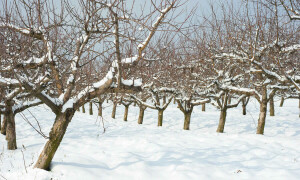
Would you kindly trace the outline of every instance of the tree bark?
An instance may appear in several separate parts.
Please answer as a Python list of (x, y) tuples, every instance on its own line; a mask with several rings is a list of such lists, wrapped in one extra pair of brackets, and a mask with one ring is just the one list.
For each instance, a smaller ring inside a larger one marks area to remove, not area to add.
[(281, 97), (280, 106), (281, 107), (283, 107), (284, 101), (284, 97)]
[(7, 118), (4, 114), (3, 119), (3, 121), (1, 125), (1, 134), (6, 135), (7, 119)]
[(102, 104), (104, 103), (99, 102), (98, 116), (101, 116), (102, 118)]
[(158, 111), (158, 126), (162, 126), (163, 120), (163, 114), (164, 110), (160, 109)]
[(217, 130), (218, 133), (223, 133), (224, 131), (225, 124), (226, 120), (227, 113), (227, 109), (226, 107), (221, 109), (219, 122)]
[(124, 117), (124, 121), (127, 121), (128, 113), (129, 105), (126, 105), (125, 108)]
[(46, 170), (50, 170), (49, 168), (52, 160), (63, 138), (69, 124), (75, 112), (75, 110), (71, 109), (67, 109), (66, 112), (58, 114), (56, 117), (55, 121), (51, 130), (49, 134), (49, 139), (46, 143), (34, 167)]
[(184, 125), (183, 129), (185, 130), (189, 130), (190, 128), (190, 122), (192, 111), (188, 111), (184, 113)]
[(140, 106), (139, 105), (140, 112), (139, 110), (138, 124), (142, 124), (143, 122), (145, 108), (144, 108)]
[(89, 114), (92, 115), (93, 115), (93, 109), (92, 102), (89, 102)]
[(9, 150), (13, 150), (17, 149), (16, 137), (15, 120), (15, 116), (11, 108), (5, 115), (7, 120), (6, 135), (7, 145), (7, 149)]
[(114, 102), (113, 104), (113, 108), (111, 117), (114, 119), (115, 119), (116, 111), (117, 106), (117, 102)]
[(265, 120), (266, 120), (267, 108), (268, 103), (267, 98), (267, 91), (265, 87), (263, 90), (262, 96), (262, 100), (260, 104), (260, 110), (258, 122), (257, 130), (256, 134), (264, 134)]
[(205, 112), (206, 110), (206, 103), (203, 103), (202, 106), (202, 111)]
[(83, 104), (82, 109), (82, 113), (85, 113), (85, 106)]
[(270, 116), (275, 116), (274, 102), (274, 97), (272, 96), (270, 96), (270, 103), (269, 101), (270, 109)]

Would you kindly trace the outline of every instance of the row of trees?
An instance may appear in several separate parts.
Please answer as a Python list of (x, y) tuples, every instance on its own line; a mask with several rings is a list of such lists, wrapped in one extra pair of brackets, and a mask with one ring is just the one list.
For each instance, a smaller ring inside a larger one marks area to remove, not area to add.
[[(100, 1), (95, 0), (63, 1), (58, 7), (48, 0), (13, 1), (10, 5), (6, 0), (2, 4), (3, 10), (0, 19), (0, 111), (4, 116), (1, 129), (8, 142), (8, 149), (17, 149), (14, 116), (31, 107), (41, 104), (47, 105), (56, 116), (46, 144), (35, 165), (36, 168), (48, 169), (53, 158), (76, 111), (88, 102), (95, 101), (101, 108), (105, 99), (114, 94), (114, 111), (119, 100), (126, 108), (124, 120), (127, 120), (128, 108), (131, 103), (136, 103), (140, 109), (138, 123), (142, 125), (145, 108), (149, 108), (158, 110), (158, 126), (162, 126), (164, 111), (173, 100), (184, 114), (184, 129), (188, 131), (194, 106), (201, 105), (205, 108), (205, 103), (211, 103), (221, 110), (217, 132), (223, 133), (228, 109), (236, 107), (241, 103), (246, 115), (245, 109), (250, 97), (254, 97), (260, 105), (257, 134), (263, 134), (265, 125), (268, 101), (272, 105), (276, 95), (285, 98), (299, 98), (300, 93), (299, 28), (298, 15), (299, 3), (295, 1), (266, 0), (261, 2), (253, 2), (247, 1), (234, 6), (227, 2), (217, 7), (212, 5), (210, 15), (188, 25), (175, 21), (180, 9), (184, 3), (177, 0), (153, 1), (143, 6), (141, 12), (137, 12), (135, 5), (120, 0)], [(99, 107), (99, 116), (103, 112)], [(192, 13), (186, 17), (192, 17)]]

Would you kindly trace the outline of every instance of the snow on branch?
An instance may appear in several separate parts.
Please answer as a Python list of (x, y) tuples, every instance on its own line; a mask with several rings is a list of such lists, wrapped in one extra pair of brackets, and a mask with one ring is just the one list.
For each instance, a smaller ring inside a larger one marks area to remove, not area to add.
[(158, 27), (161, 23), (165, 17), (168, 12), (174, 7), (175, 3), (175, 1), (173, 1), (170, 5), (163, 10), (162, 10), (160, 15), (157, 19), (152, 25), (152, 29), (149, 33), (149, 34), (145, 40), (144, 41), (144, 42), (138, 45), (139, 55), (139, 60), (142, 56), (142, 52), (146, 47), (149, 43), (151, 39), (155, 33)]

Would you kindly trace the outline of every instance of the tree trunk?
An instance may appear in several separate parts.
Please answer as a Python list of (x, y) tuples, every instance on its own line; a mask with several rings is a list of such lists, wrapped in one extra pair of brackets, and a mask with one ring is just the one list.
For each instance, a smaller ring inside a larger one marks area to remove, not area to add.
[(255, 133), (260, 134), (264, 134), (265, 120), (266, 120), (267, 108), (268, 103), (267, 98), (267, 91), (264, 87), (262, 95), (262, 100), (260, 104), (260, 110), (258, 123), (257, 130), (257, 132)]
[(2, 119), (2, 115), (0, 111), (0, 131), (1, 133), (1, 128), (2, 122), (1, 124)]
[(85, 106), (83, 104), (82, 109), (82, 113), (85, 113)]
[(246, 112), (246, 105), (242, 105), (243, 112), (243, 116), (244, 115), (248, 114)]
[(92, 102), (89, 102), (89, 114), (92, 115), (93, 115), (93, 109)]
[(17, 149), (16, 137), (15, 120), (15, 116), (12, 110), (12, 109), (10, 110), (5, 114), (7, 121), (6, 133), (7, 147), (8, 150), (13, 150)]
[(246, 115), (246, 109), (247, 103), (246, 102), (246, 98), (243, 98), (242, 101), (242, 103), (243, 115)]
[(66, 112), (58, 114), (56, 117), (55, 121), (51, 130), (49, 134), (49, 139), (46, 143), (34, 167), (46, 170), (50, 170), (49, 168), (52, 160), (63, 138), (69, 124), (75, 112), (73, 109), (67, 109)]
[(283, 107), (284, 101), (284, 97), (281, 97), (280, 106), (281, 107)]
[(124, 121), (127, 121), (128, 113), (129, 105), (126, 105), (125, 108), (124, 117)]
[(102, 117), (102, 103), (101, 102), (99, 103), (98, 116), (100, 116)]
[(227, 108), (225, 107), (226, 108), (221, 109), (219, 122), (217, 130), (218, 133), (222, 133), (224, 132), (225, 122), (226, 122)]
[(272, 96), (270, 96), (270, 104), (269, 102), (270, 108), (270, 116), (275, 116), (274, 102), (274, 97)]
[(4, 114), (3, 119), (3, 121), (1, 125), (1, 134), (6, 135), (7, 119), (7, 118)]
[(192, 111), (188, 111), (184, 113), (184, 125), (183, 129), (185, 130), (189, 130), (190, 128), (189, 129), (190, 125), (190, 122)]
[(162, 126), (163, 120), (163, 114), (164, 110), (160, 109), (158, 111), (158, 126)]
[(145, 108), (144, 108), (140, 106), (139, 105), (140, 112), (139, 110), (138, 124), (142, 124), (143, 122)]
[(114, 102), (113, 105), (112, 116), (111, 116), (114, 120), (115, 118), (117, 105), (117, 102)]
[(205, 112), (206, 110), (206, 103), (202, 104), (202, 111)]

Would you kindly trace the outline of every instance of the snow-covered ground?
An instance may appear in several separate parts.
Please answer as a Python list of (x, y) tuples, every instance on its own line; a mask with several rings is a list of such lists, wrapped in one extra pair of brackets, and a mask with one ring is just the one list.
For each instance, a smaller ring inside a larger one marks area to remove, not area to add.
[[(202, 112), (200, 106), (195, 108), (192, 117), (190, 131), (183, 131), (183, 114), (172, 104), (165, 112), (164, 116), (163, 127), (157, 127), (157, 111), (146, 109), (143, 125), (137, 125), (138, 108), (130, 105), (128, 122), (123, 121), (124, 106), (118, 106), (116, 119), (110, 119), (112, 104), (105, 104), (104, 117), (105, 133), (103, 133), (102, 121), (96, 115), (92, 116), (78, 112), (73, 119), (63, 140), (54, 158), (50, 172), (31, 168), (46, 140), (38, 134), (18, 115), (16, 120), (18, 151), (6, 151), (6, 143), (4, 135), (0, 135), (0, 179), (109, 179), (225, 179), (300, 179), (300, 123), (297, 100), (287, 100), (281, 109), (276, 102), (276, 117), (268, 116), (264, 136), (255, 134), (259, 108), (258, 104), (253, 99), (248, 106), (248, 115), (243, 117), (241, 107), (229, 110), (224, 134), (215, 133), (220, 112), (212, 106), (207, 105), (207, 112)], [(43, 104), (41, 106), (29, 109), (40, 122), (43, 132), (48, 135), (55, 116)], [(27, 110), (24, 115), (34, 124), (34, 119)]]

